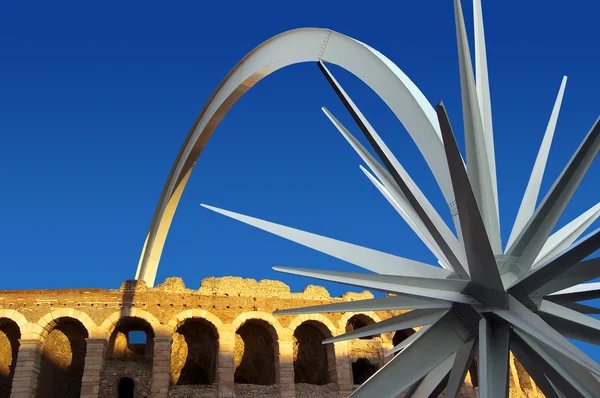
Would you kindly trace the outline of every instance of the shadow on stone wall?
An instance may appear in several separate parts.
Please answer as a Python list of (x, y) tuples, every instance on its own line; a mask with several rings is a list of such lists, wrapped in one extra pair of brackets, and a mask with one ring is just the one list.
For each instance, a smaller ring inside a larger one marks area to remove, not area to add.
[(216, 373), (218, 353), (218, 336), (215, 327), (207, 321), (203, 319), (188, 319), (179, 327), (173, 337), (171, 360), (171, 385), (210, 385), (216, 382)]
[(237, 330), (236, 334), (234, 354), (235, 362), (234, 383), (243, 384), (272, 385), (276, 383), (276, 368), (275, 363), (277, 342), (273, 328), (265, 321), (252, 319), (247, 321)]
[(47, 336), (42, 353), (42, 357), (37, 392), (37, 398), (78, 398), (80, 394), (85, 359), (87, 331), (81, 323), (71, 318), (61, 318)]
[(16, 363), (19, 345), (20, 333), (18, 325), (13, 321), (6, 319), (0, 319), (0, 398), (10, 398), (12, 380), (14, 376), (14, 371)]

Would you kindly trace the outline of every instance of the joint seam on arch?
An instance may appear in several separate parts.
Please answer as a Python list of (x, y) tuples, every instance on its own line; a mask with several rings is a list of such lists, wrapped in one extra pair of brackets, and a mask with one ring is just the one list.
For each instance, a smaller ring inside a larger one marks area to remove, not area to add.
[(318, 56), (319, 61), (322, 61), (322, 57), (325, 51), (330, 37), (332, 32), (331, 30), (327, 30), (327, 33), (323, 40)]

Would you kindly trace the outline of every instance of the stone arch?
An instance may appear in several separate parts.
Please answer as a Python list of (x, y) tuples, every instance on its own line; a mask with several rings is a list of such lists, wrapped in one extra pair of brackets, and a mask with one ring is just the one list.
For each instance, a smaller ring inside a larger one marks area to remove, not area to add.
[(335, 335), (336, 329), (332, 322), (327, 318), (320, 314), (309, 314), (297, 316), (291, 323), (289, 327), (293, 334), (293, 348), (294, 382), (301, 383), (321, 385), (338, 382), (337, 373), (337, 365), (335, 348), (334, 344), (323, 345), (322, 341)]
[(170, 373), (171, 385), (212, 384), (216, 382), (218, 365), (219, 349), (219, 329), (222, 329), (222, 322), (218, 317), (204, 310), (194, 309), (183, 311), (173, 317), (168, 324), (173, 330), (173, 336)]
[(338, 322), (339, 333), (346, 333), (346, 326), (348, 322), (352, 317), (357, 315), (361, 315), (365, 316), (369, 318), (375, 323), (381, 322), (379, 315), (372, 311), (367, 311), (363, 312), (348, 312), (344, 313)]
[(215, 326), (218, 330), (223, 327), (223, 323), (219, 317), (205, 310), (197, 309), (191, 309), (182, 311), (171, 318), (167, 324), (175, 331), (178, 327), (182, 325), (186, 320), (195, 318), (199, 318), (204, 319)]
[[(113, 325), (111, 318), (111, 324), (108, 324), (109, 340), (108, 355), (114, 357), (144, 358), (152, 359), (153, 355), (154, 338), (161, 325), (149, 313), (145, 312), (145, 314), (124, 316), (119, 318)], [(144, 342), (134, 341), (130, 340), (131, 333), (138, 333), (143, 331)]]
[[(99, 396), (118, 397), (118, 391), (121, 380), (128, 378), (132, 380), (135, 387), (135, 396), (151, 396), (152, 374), (154, 359), (154, 337), (161, 335), (171, 336), (171, 329), (165, 325), (161, 325), (160, 321), (152, 314), (145, 310), (134, 308), (126, 308), (121, 311), (114, 312), (102, 322), (101, 329), (105, 330), (109, 338), (106, 360), (100, 378), (105, 381), (100, 386)], [(132, 333), (141, 335), (143, 331), (143, 341), (135, 341)]]
[(330, 319), (325, 316), (321, 314), (302, 314), (294, 318), (290, 323), (288, 327), (293, 333), (297, 327), (301, 325), (303, 322), (310, 321), (314, 321), (318, 323), (327, 328), (331, 336), (335, 336), (338, 331)]
[(273, 327), (277, 334), (277, 336), (285, 335), (285, 331), (277, 319), (270, 313), (259, 311), (248, 311), (250, 312), (245, 312), (237, 316), (231, 324), (232, 328), (235, 330), (239, 329), (240, 326), (248, 320), (262, 320), (266, 322)]
[(218, 86), (205, 105), (185, 140), (172, 167), (155, 210), (137, 268), (136, 277), (145, 280), (148, 286), (153, 286), (165, 241), (175, 212), (194, 165), (215, 129), (229, 110), (243, 94), (264, 77), (286, 66), (303, 62), (320, 61), (339, 65), (355, 75), (375, 91), (390, 108), (402, 123), (423, 155), (444, 195), (447, 204), (455, 200), (445, 160), (445, 154), (434, 109), (415, 84), (390, 60), (364, 43), (328, 29), (302, 28), (282, 33), (264, 42), (248, 53), (229, 73)]
[(85, 313), (71, 309), (59, 309), (43, 316), (37, 323), (42, 329), (40, 336), (43, 342), (43, 346), (37, 390), (37, 398), (58, 396), (68, 398), (76, 398), (80, 396), (87, 344), (86, 340), (89, 336), (89, 331), (96, 325)]
[(20, 326), (26, 324), (27, 323), (24, 316), (13, 311), (9, 315), (8, 310), (0, 310), (0, 398), (9, 398), (11, 393), (14, 374), (20, 343), (21, 333)]
[[(343, 315), (339, 322), (340, 333), (345, 333), (351, 331), (360, 327), (379, 322), (382, 320), (376, 313), (372, 312), (350, 312)], [(371, 339), (373, 336), (362, 337), (361, 339)]]
[(59, 309), (56, 309), (43, 316), (36, 323), (41, 327), (41, 331), (40, 335), (43, 341), (45, 340), (51, 330), (57, 325), (59, 320), (63, 318), (69, 318), (78, 321), (85, 329), (88, 336), (90, 335), (92, 331), (96, 326), (95, 322), (84, 312), (70, 308), (63, 308)]
[[(394, 347), (399, 344), (401, 343), (416, 332), (414, 329), (410, 328), (408, 329), (398, 330), (394, 332), (391, 341), (392, 339), (392, 344)], [(401, 351), (394, 352), (394, 356), (398, 354)]]
[(12, 320), (19, 328), (21, 328), (27, 324), (28, 322), (25, 316), (19, 312), (15, 310), (11, 309), (0, 309), (0, 318), (4, 318)]
[(240, 314), (231, 324), (235, 331), (234, 356), (234, 383), (241, 384), (273, 385), (279, 382), (279, 339), (282, 335), (286, 335), (286, 332), (272, 314), (256, 311)]
[(117, 311), (113, 313), (102, 322), (101, 328), (106, 330), (109, 335), (112, 335), (118, 322), (123, 318), (137, 318), (146, 321), (151, 327), (153, 333), (156, 333), (159, 329), (161, 325), (160, 321), (152, 314), (145, 310), (134, 308), (123, 311)]
[[(369, 377), (376, 372), (379, 367), (383, 365), (383, 348), (381, 343), (389, 339), (381, 334), (376, 337), (369, 337), (347, 341), (349, 357), (351, 364), (352, 377), (355, 384), (361, 384)], [(381, 318), (374, 312), (369, 311), (365, 312), (348, 312), (343, 314), (338, 324), (340, 332), (340, 334), (345, 333), (358, 325), (351, 324), (351, 320), (358, 319), (366, 324), (370, 324), (380, 322)], [(346, 328), (350, 324), (350, 328)]]

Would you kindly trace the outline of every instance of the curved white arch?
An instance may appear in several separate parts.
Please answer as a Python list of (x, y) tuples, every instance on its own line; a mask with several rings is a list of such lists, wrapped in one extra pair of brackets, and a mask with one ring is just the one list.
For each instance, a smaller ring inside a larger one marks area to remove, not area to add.
[(275, 71), (288, 65), (319, 60), (340, 66), (358, 77), (379, 95), (395, 114), (407, 130), (423, 155), (448, 203), (455, 201), (448, 170), (439, 127), (434, 109), (414, 83), (391, 61), (376, 50), (361, 42), (328, 29), (314, 28), (302, 28), (285, 32), (264, 42), (249, 53), (232, 69), (209, 98), (184, 142), (172, 168), (155, 211), (138, 266), (136, 278), (145, 280), (148, 286), (153, 286), (164, 243), (179, 200), (196, 161), (214, 130), (228, 111), (243, 94), (264, 77)]

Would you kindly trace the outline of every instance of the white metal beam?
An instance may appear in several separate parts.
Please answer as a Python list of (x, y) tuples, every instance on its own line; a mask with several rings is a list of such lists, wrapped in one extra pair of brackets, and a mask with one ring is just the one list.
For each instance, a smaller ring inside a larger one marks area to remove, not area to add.
[(484, 133), (480, 104), (478, 99), (462, 8), (460, 0), (454, 0), (460, 74), (464, 128), (467, 157), (467, 169), (470, 180), (494, 254), (502, 254), (500, 231), (497, 190), (496, 185), (496, 175), (491, 173), (496, 167), (491, 165), (494, 161), (488, 158), (488, 151), (493, 148), (485, 141), (493, 141), (493, 137)]
[(426, 264), (352, 244), (274, 223), (207, 205), (202, 204), (203, 207), (236, 220), (302, 245), (374, 272), (392, 275), (408, 275), (418, 277), (427, 276), (437, 278), (445, 278), (449, 275), (450, 271)]
[(562, 101), (567, 80), (565, 75), (562, 80), (556, 100), (543, 138), (524, 195), (506, 247), (510, 247), (532, 216), (533, 216), (539, 193), (543, 176), (555, 130), (556, 125)]
[(424, 309), (439, 309), (448, 308), (452, 305), (445, 301), (418, 298), (408, 296), (398, 295), (379, 298), (360, 300), (355, 300), (344, 302), (298, 308), (278, 310), (273, 313), (279, 315), (311, 314), (318, 313), (362, 312), (369, 311), (403, 310)]
[(475, 305), (480, 304), (474, 299), (469, 296), (460, 293), (466, 285), (466, 281), (451, 279), (433, 279), (384, 275), (346, 272), (317, 270), (298, 268), (275, 266), (273, 269), (280, 272), (334, 282), (392, 293), (396, 293), (420, 297)]
[(448, 310), (415, 310), (396, 316), (392, 317), (382, 321), (375, 323), (323, 340), (322, 344), (327, 344), (354, 339), (364, 337), (372, 336), (399, 330), (434, 324), (448, 312)]

